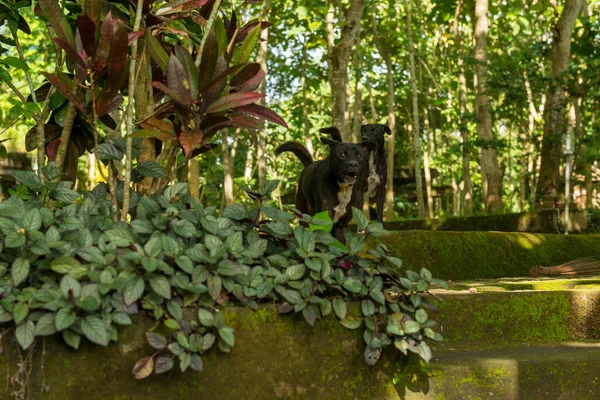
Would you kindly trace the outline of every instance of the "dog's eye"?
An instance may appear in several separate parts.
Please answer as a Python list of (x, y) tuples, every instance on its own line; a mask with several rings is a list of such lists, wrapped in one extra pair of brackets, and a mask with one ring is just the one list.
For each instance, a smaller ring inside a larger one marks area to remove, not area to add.
[(362, 160), (363, 159), (363, 155), (359, 153), (357, 157), (358, 157), (359, 160)]
[(342, 160), (346, 158), (346, 154), (344, 153), (339, 153), (338, 157), (340, 158), (338, 159), (342, 159)]

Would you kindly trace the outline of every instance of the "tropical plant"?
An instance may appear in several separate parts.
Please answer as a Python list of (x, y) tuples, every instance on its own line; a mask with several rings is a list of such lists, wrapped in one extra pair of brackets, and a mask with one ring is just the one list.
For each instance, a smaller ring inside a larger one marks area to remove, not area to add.
[[(58, 176), (52, 162), (43, 172), (48, 180), (44, 185), (33, 172), (19, 172), (16, 177), (22, 183), (13, 197), (0, 203), (0, 321), (3, 326), (14, 326), (17, 340), (23, 349), (29, 348), (37, 336), (60, 334), (70, 347), (79, 348), (82, 337), (103, 347), (118, 339), (118, 326), (132, 324), (131, 316), (144, 310), (161, 323), (163, 335), (155, 331), (147, 333), (148, 342), (160, 352), (139, 361), (133, 371), (137, 378), (167, 371), (178, 362), (181, 369), (202, 370), (202, 356), (215, 347), (228, 353), (235, 344), (234, 330), (226, 324), (221, 311), (228, 306), (243, 306), (255, 309), (274, 302), (279, 304), (279, 313), (299, 312), (311, 326), (319, 318), (334, 314), (345, 328), (356, 329), (364, 325), (365, 361), (372, 365), (378, 360), (383, 348), (392, 344), (403, 353), (416, 352), (427, 362), (432, 356), (428, 342), (442, 340), (425, 309), (431, 306), (421, 295), (433, 285), (446, 286), (424, 269), (419, 273), (403, 270), (399, 259), (392, 256), (383, 244), (368, 249), (366, 239), (385, 233), (380, 224), (368, 224), (361, 211), (354, 209), (354, 216), (364, 235), (347, 233), (348, 247), (331, 237), (332, 221), (325, 215), (309, 216), (293, 211), (292, 215), (268, 204), (267, 199), (278, 183), (270, 182), (259, 190), (246, 192), (259, 204), (249, 210), (238, 204), (227, 207), (217, 216), (215, 207), (205, 207), (189, 195), (186, 184), (178, 183), (169, 186), (160, 194), (141, 197), (130, 225), (112, 219), (112, 205), (106, 197), (105, 183), (81, 195), (71, 190), (69, 182), (50, 182)], [(53, 211), (42, 205), (55, 201), (58, 207)], [(360, 312), (353, 312), (351, 303), (360, 305)]]

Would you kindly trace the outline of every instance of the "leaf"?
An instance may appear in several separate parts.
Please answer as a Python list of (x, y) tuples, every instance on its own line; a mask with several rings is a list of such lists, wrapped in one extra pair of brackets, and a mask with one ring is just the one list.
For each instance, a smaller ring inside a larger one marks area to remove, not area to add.
[(404, 329), (407, 334), (411, 334), (419, 332), (421, 328), (421, 326), (418, 322), (409, 320), (407, 321), (406, 321), (404, 325)]
[(236, 89), (241, 92), (249, 92), (257, 90), (260, 86), (264, 79), (266, 75), (265, 71), (261, 69), (256, 75), (249, 79), (245, 82), (239, 85)]
[(146, 332), (146, 337), (149, 344), (154, 348), (158, 350), (162, 350), (166, 348), (167, 346), (167, 339), (162, 335), (158, 333), (154, 332)]
[(347, 308), (346, 304), (342, 298), (340, 297), (335, 297), (332, 302), (333, 304), (333, 308), (336, 315), (339, 319), (345, 319), (346, 317), (347, 312)]
[(352, 207), (352, 212), (354, 220), (358, 228), (358, 229), (363, 230), (367, 227), (368, 223), (368, 221), (364, 213), (360, 210), (358, 208)]
[(75, 49), (75, 39), (66, 17), (57, 0), (40, 0), (38, 3), (44, 16), (45, 16), (51, 26), (56, 33), (58, 37), (66, 41), (71, 48)]
[(65, 256), (55, 258), (50, 264), (51, 269), (56, 272), (62, 274), (66, 274), (73, 269), (81, 265), (79, 261), (73, 257)]
[(29, 348), (33, 342), (35, 337), (35, 324), (31, 321), (27, 321), (17, 326), (16, 331), (16, 337), (17, 341), (21, 347), (21, 348), (25, 350)]
[(33, 172), (29, 171), (18, 171), (12, 174), (16, 180), (20, 182), (34, 191), (38, 192), (42, 190), (42, 184), (39, 176)]
[(420, 275), (422, 279), (429, 283), (432, 281), (432, 275), (430, 271), (425, 268), (422, 268), (420, 272)]
[(151, 287), (154, 291), (156, 293), (160, 296), (166, 299), (171, 299), (171, 288), (170, 284), (168, 280), (165, 276), (159, 275), (153, 275), (150, 279), (149, 283)]
[(201, 324), (206, 327), (210, 327), (214, 326), (214, 318), (213, 314), (209, 311), (205, 309), (199, 309), (198, 312), (198, 317)]
[(313, 306), (308, 306), (310, 307), (307, 307), (302, 310), (302, 314), (305, 319), (311, 326), (312, 327), (317, 319), (318, 313), (317, 309)]
[(261, 119), (267, 121), (277, 124), (287, 129), (288, 129), (287, 123), (278, 115), (273, 111), (263, 106), (256, 104), (248, 104), (246, 105), (237, 106), (232, 110), (239, 113), (256, 117)]
[(229, 260), (222, 260), (219, 264), (217, 271), (220, 275), (225, 276), (233, 276), (245, 274), (249, 273), (249, 266), (241, 265), (233, 261)]
[(234, 346), (235, 339), (234, 335), (234, 331), (232, 327), (224, 326), (218, 329), (219, 336), (226, 344), (232, 347)]
[(185, 71), (185, 73), (189, 79), (190, 88), (190, 92), (192, 100), (198, 99), (198, 91), (199, 87), (198, 80), (198, 70), (191, 56), (188, 51), (181, 46), (175, 46), (175, 54), (183, 67)]
[(58, 201), (63, 202), (61, 203), (67, 204), (71, 203), (79, 198), (79, 193), (77, 193), (77, 192), (64, 187), (58, 187), (52, 191), (52, 196)]
[(124, 153), (113, 143), (101, 143), (98, 148), (99, 159), (103, 161), (114, 160), (120, 160), (124, 157)]
[(144, 292), (145, 288), (145, 284), (143, 279), (139, 277), (134, 277), (128, 281), (123, 292), (125, 304), (128, 306), (140, 299)]
[(206, 111), (206, 113), (216, 113), (228, 110), (232, 108), (237, 107), (248, 105), (253, 103), (262, 97), (264, 97), (262, 94), (253, 92), (236, 92), (222, 97), (218, 99), (211, 104)]
[(240, 47), (234, 54), (232, 64), (245, 64), (254, 50), (258, 41), (260, 34), (261, 26), (259, 24), (250, 31)]
[(193, 354), (192, 357), (191, 361), (191, 365), (190, 365), (193, 370), (197, 372), (203, 372), (203, 362), (201, 357), (197, 354)]
[(62, 333), (63, 340), (71, 347), (75, 349), (78, 349), (81, 341), (81, 336), (78, 334), (70, 330), (63, 330)]
[(159, 357), (156, 361), (154, 370), (155, 374), (161, 374), (170, 371), (174, 366), (175, 365), (173, 357)]
[(180, 370), (184, 373), (191, 364), (191, 354), (187, 353), (183, 353), (180, 357)]
[(362, 320), (358, 318), (354, 317), (346, 317), (340, 321), (341, 325), (348, 329), (352, 330), (356, 329), (360, 327), (362, 323)]
[(40, 229), (42, 225), (42, 219), (39, 209), (33, 208), (25, 213), (23, 220), (23, 227), (29, 232), (36, 231)]
[(363, 285), (358, 279), (351, 277), (349, 277), (344, 281), (343, 288), (353, 293), (360, 293), (363, 287)]
[(289, 280), (293, 281), (294, 280), (298, 280), (302, 278), (306, 272), (306, 268), (304, 264), (298, 264), (290, 266), (286, 269), (285, 273), (289, 276)]
[(75, 310), (69, 307), (65, 307), (58, 310), (55, 320), (55, 326), (57, 331), (62, 331), (72, 326), (76, 319), (76, 315)]
[(154, 361), (153, 357), (146, 357), (137, 361), (132, 371), (132, 372), (136, 379), (143, 379), (149, 376), (152, 372), (154, 368)]
[(81, 328), (82, 332), (87, 339), (96, 344), (104, 346), (107, 346), (109, 342), (109, 337), (108, 332), (105, 325), (103, 321), (97, 317), (93, 316), (87, 316), (81, 323)]
[(81, 294), (81, 286), (79, 282), (75, 279), (68, 275), (65, 275), (62, 279), (60, 283), (60, 289), (63, 294), (66, 298), (71, 299), (74, 297), (78, 298)]
[(30, 271), (30, 263), (28, 259), (23, 258), (19, 257), (12, 263), (11, 270), (11, 275), (14, 287), (18, 286), (27, 279)]
[(106, 231), (105, 233), (109, 241), (114, 244), (118, 247), (129, 247), (134, 240), (133, 236), (130, 231), (124, 228), (114, 228)]
[(37, 322), (35, 328), (35, 336), (47, 336), (52, 335), (57, 332), (55, 322), (56, 314), (54, 313), (45, 313)]
[(0, 60), (3, 63), (14, 68), (20, 69), (25, 71), (29, 71), (29, 68), (26, 63), (19, 58), (17, 57), (8, 56)]
[(222, 287), (222, 282), (220, 277), (215, 275), (210, 275), (207, 282), (208, 290), (209, 293), (212, 299), (215, 300), (219, 297)]
[(430, 361), (432, 357), (432, 353), (431, 349), (427, 343), (423, 341), (422, 341), (416, 346), (411, 346), (409, 343), (408, 349), (413, 352), (419, 354), (419, 355), (425, 362), (429, 362)]
[(172, 99), (185, 106), (190, 106), (194, 100), (192, 97), (190, 79), (178, 58), (173, 54), (171, 54), (167, 68), (167, 88), (176, 96)]
[[(70, 101), (75, 104), (80, 111), (85, 114), (85, 111), (83, 99), (79, 96), (73, 93), (74, 84), (70, 78), (63, 74), (58, 71), (56, 75), (52, 74), (49, 74), (45, 72), (40, 72), (57, 90), (60, 93), (64, 96)], [(53, 1), (51, 0), (45, 0), (48, 1)]]
[(125, 326), (127, 325), (131, 325), (132, 323), (130, 316), (125, 312), (113, 312), (111, 315), (112, 322), (116, 324)]
[(153, 59), (164, 72), (167, 72), (169, 59), (169, 55), (168, 54), (157, 38), (152, 35), (152, 30), (148, 29), (146, 32), (146, 38), (148, 45), (148, 50), (152, 59)]
[(235, 76), (230, 80), (230, 86), (235, 87), (239, 86), (245, 83), (252, 78), (261, 71), (261, 67), (259, 63), (252, 63), (247, 65)]
[(427, 312), (423, 309), (418, 309), (415, 314), (415, 318), (418, 323), (423, 324), (427, 321), (428, 317)]
[(182, 309), (180, 305), (174, 301), (169, 301), (167, 304), (167, 309), (170, 315), (178, 321), (181, 321), (183, 317), (183, 313)]
[(27, 304), (25, 303), (18, 303), (16, 304), (15, 304), (12, 311), (14, 323), (17, 324), (25, 320), (25, 319), (29, 313), (29, 308)]
[(155, 161), (147, 160), (148, 161), (143, 161), (138, 164), (137, 170), (142, 176), (156, 178), (161, 178), (165, 176), (165, 172), (163, 168)]

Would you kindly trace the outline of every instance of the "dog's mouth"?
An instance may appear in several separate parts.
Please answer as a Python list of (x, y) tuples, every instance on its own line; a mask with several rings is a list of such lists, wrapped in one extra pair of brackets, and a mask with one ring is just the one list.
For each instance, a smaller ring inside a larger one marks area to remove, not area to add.
[(357, 173), (355, 172), (349, 172), (344, 175), (345, 183), (352, 184), (354, 184), (356, 181), (357, 177)]

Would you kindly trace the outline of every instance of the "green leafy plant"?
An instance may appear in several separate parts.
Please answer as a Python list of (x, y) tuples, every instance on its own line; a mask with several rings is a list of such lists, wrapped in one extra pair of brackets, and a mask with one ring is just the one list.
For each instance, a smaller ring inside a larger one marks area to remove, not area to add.
[[(430, 305), (421, 295), (433, 285), (445, 286), (444, 282), (433, 279), (429, 271), (403, 271), (401, 261), (389, 254), (384, 244), (369, 249), (364, 240), (385, 232), (380, 224), (369, 224), (359, 209), (352, 210), (357, 224), (365, 233), (360, 235), (347, 232), (347, 246), (338, 242), (329, 234), (333, 222), (325, 215), (308, 216), (293, 210), (289, 213), (269, 205), (266, 201), (278, 182), (270, 182), (256, 191), (248, 189), (247, 194), (258, 202), (257, 206), (249, 210), (237, 204), (225, 208), (219, 215), (214, 207), (206, 207), (188, 195), (187, 184), (175, 183), (161, 193), (140, 198), (130, 224), (112, 221), (113, 210), (103, 184), (81, 195), (71, 190), (69, 182), (49, 182), (57, 176), (54, 168), (44, 170), (49, 180), (44, 185), (33, 172), (20, 172), (16, 177), (27, 190), (17, 189), (16, 193), (26, 193), (23, 199), (15, 196), (0, 203), (0, 323), (14, 326), (18, 343), (26, 350), (37, 337), (60, 333), (69, 347), (78, 348), (82, 337), (103, 347), (118, 339), (118, 326), (132, 324), (131, 315), (146, 309), (159, 323), (159, 330), (147, 333), (148, 342), (158, 352), (137, 362), (133, 372), (137, 378), (168, 371), (177, 364), (182, 371), (203, 369), (202, 355), (216, 347), (228, 353), (235, 344), (234, 330), (226, 324), (222, 311), (226, 306), (244, 306), (256, 309), (267, 303), (279, 303), (279, 313), (298, 313), (312, 326), (318, 318), (334, 314), (348, 330), (364, 327), (365, 361), (371, 365), (377, 361), (384, 347), (393, 345), (403, 353), (416, 352), (426, 361), (432, 357), (428, 342), (442, 340), (426, 310)], [(54, 212), (43, 206), (51, 199), (58, 204)]]

